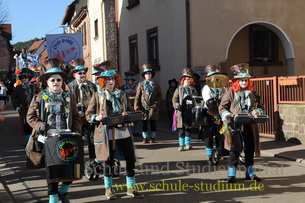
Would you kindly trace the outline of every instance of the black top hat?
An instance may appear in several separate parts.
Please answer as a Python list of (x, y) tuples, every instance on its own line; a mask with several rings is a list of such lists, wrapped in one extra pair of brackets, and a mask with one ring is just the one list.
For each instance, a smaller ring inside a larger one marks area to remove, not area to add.
[(145, 74), (145, 73), (150, 72), (152, 75), (153, 78), (155, 75), (155, 73), (152, 69), (151, 65), (149, 64), (144, 64), (142, 67), (143, 71), (141, 75), (142, 75), (143, 78)]
[(170, 86), (172, 82), (175, 82), (177, 86), (179, 83), (174, 77), (173, 79), (169, 80), (168, 79), (168, 83)]
[(55, 58), (49, 58), (44, 61), (44, 65), (46, 69), (46, 72), (40, 76), (40, 80), (44, 83), (46, 84), (47, 79), (52, 75), (56, 74), (61, 75), (61, 76), (65, 82), (67, 80), (68, 76), (66, 73), (61, 70), (62, 64), (63, 66), (63, 61), (61, 59)]

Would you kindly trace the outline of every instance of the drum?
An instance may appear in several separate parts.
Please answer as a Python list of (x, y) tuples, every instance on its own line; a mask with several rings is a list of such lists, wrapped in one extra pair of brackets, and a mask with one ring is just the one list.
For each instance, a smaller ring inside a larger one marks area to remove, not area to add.
[(102, 121), (101, 121), (103, 125), (106, 125), (110, 127), (116, 127), (118, 125), (123, 123), (124, 118), (122, 114), (112, 114), (102, 119)]
[(197, 106), (195, 106), (192, 110), (193, 117), (192, 118), (193, 124), (200, 125), (208, 125), (207, 114), (207, 109), (203, 107)]
[(192, 120), (193, 115), (192, 110), (194, 106), (194, 102), (191, 96), (187, 96), (183, 99), (182, 104), (182, 115), (183, 125), (187, 128), (191, 128), (193, 125), (193, 118)]
[(208, 108), (208, 114), (212, 115), (213, 116), (219, 115), (218, 107), (220, 103), (220, 100), (215, 98), (211, 98), (205, 102), (207, 103), (206, 104)]
[(134, 122), (143, 120), (144, 113), (143, 115), (142, 111), (137, 111), (135, 112), (128, 112), (128, 115), (125, 115), (124, 118), (124, 123), (132, 123)]
[(83, 174), (84, 170), (84, 153), (82, 136), (78, 133), (64, 132), (59, 133), (54, 133), (46, 139), (45, 144), (45, 160), (47, 169), (47, 177), (50, 182), (68, 182), (82, 179)]

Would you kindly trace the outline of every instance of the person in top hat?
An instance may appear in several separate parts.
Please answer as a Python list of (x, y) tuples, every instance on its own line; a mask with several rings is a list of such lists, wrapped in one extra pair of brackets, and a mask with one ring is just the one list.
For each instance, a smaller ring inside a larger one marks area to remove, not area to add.
[[(123, 79), (127, 82), (125, 84), (121, 86), (121, 90), (123, 91), (129, 96), (132, 106), (134, 105), (134, 101), (136, 92), (136, 88), (137, 84), (135, 78), (134, 79), (135, 73), (132, 71), (128, 71), (124, 73), (125, 75), (125, 79)], [(135, 122), (133, 127), (132, 130), (134, 136), (140, 136), (138, 128), (138, 122)]]
[(23, 68), (19, 76), (19, 78), (22, 82), (22, 84), (15, 87), (11, 96), (11, 100), (14, 107), (19, 114), (20, 120), (20, 129), (22, 136), (25, 136), (27, 142), (32, 132), (32, 128), (30, 127), (26, 121), (26, 117), (28, 109), (29, 106), (34, 95), (38, 93), (38, 90), (35, 85), (31, 84), (30, 81), (33, 76), (33, 72), (29, 69), (25, 68)]
[(72, 94), (75, 94), (80, 119), (81, 117), (82, 123), (82, 134), (84, 138), (86, 143), (88, 143), (89, 158), (92, 160), (95, 158), (94, 148), (94, 144), (90, 141), (94, 138), (93, 137), (94, 126), (87, 121), (85, 117), (85, 112), (89, 104), (91, 98), (96, 91), (97, 93), (97, 86), (86, 78), (86, 74), (88, 70), (89, 69), (84, 67), (84, 60), (82, 59), (75, 59), (70, 62), (70, 63), (72, 67), (74, 67), (71, 72), (71, 74), (75, 78), (72, 82), (68, 84), (68, 86)]
[[(159, 118), (158, 107), (161, 102), (162, 98), (162, 92), (160, 87), (157, 82), (153, 81), (153, 77), (155, 76), (155, 72), (154, 72), (149, 64), (144, 64), (142, 67), (143, 71), (141, 75), (145, 78), (144, 81), (138, 83), (136, 90), (136, 93), (134, 105), (135, 110), (141, 110), (144, 114), (142, 132), (143, 139), (143, 143), (148, 143), (150, 138), (150, 143), (154, 143), (156, 136), (156, 121)], [(150, 133), (148, 130), (148, 120), (150, 123)]]
[(135, 163), (136, 159), (133, 140), (129, 130), (128, 124), (122, 124), (122, 126), (108, 126), (103, 122), (103, 118), (106, 118), (112, 114), (118, 114), (127, 115), (127, 111), (133, 111), (133, 109), (126, 93), (119, 89), (121, 85), (120, 75), (114, 70), (104, 70), (98, 78), (97, 80), (101, 90), (92, 96), (90, 103), (86, 112), (86, 117), (89, 122), (96, 124), (94, 135), (94, 139), (96, 156), (96, 160), (100, 162), (105, 161), (104, 172), (105, 195), (107, 199), (116, 199), (115, 191), (113, 187), (113, 182), (112, 177), (115, 175), (112, 169), (114, 165), (114, 155), (117, 150), (121, 151), (126, 161), (126, 177), (127, 195), (134, 197), (143, 197), (135, 188)]
[[(34, 96), (29, 107), (27, 117), (27, 121), (34, 130), (29, 142), (27, 145), (27, 151), (33, 150), (34, 140), (37, 140), (44, 144), (47, 135), (53, 135), (51, 134), (69, 130), (80, 133), (81, 131), (81, 122), (76, 105), (75, 95), (65, 90), (65, 82), (69, 76), (61, 70), (62, 60), (55, 58), (48, 58), (45, 62), (45, 66), (47, 70), (39, 79), (48, 87)], [(59, 197), (62, 202), (69, 202), (68, 192), (72, 181), (62, 183), (58, 193), (58, 182), (49, 181), (50, 176), (58, 175), (58, 171), (51, 171), (48, 166), (46, 170), (48, 179), (47, 178), (48, 188), (49, 202), (55, 203), (59, 201)]]
[[(202, 95), (205, 106), (208, 110), (207, 119), (208, 125), (206, 125), (202, 126), (205, 140), (206, 147), (206, 151), (209, 161), (211, 161), (211, 158), (213, 150), (214, 140), (213, 138), (215, 137), (215, 141), (216, 147), (219, 151), (219, 154), (223, 153), (220, 147), (221, 145), (219, 132), (219, 128), (221, 125), (220, 118), (218, 110), (218, 106), (226, 90), (225, 86), (209, 87), (207, 83), (202, 89), (201, 93)], [(212, 77), (214, 76), (223, 75), (223, 84), (225, 85), (228, 80), (228, 78), (224, 75), (220, 73), (220, 68), (218, 65), (214, 65), (210, 64), (205, 67), (205, 71), (207, 75), (206, 80), (208, 80)]]
[(175, 91), (178, 86), (179, 82), (174, 78), (168, 81), (169, 86), (166, 94), (166, 105), (168, 113), (168, 117), (170, 122), (170, 128), (172, 128), (173, 119), (174, 107), (173, 109), (172, 99)]
[(249, 73), (249, 66), (246, 62), (241, 64), (234, 65), (229, 69), (233, 72), (234, 76), (231, 87), (227, 90), (220, 103), (219, 108), (219, 112), (225, 125), (221, 131), (221, 133), (225, 135), (225, 148), (231, 152), (229, 152), (228, 173), (228, 183), (236, 183), (236, 168), (240, 154), (244, 147), (245, 157), (245, 179), (250, 180), (261, 181), (261, 179), (255, 175), (253, 166), (254, 164), (254, 151), (259, 156), (259, 145), (257, 124), (253, 123), (243, 123), (243, 124), (232, 122), (231, 121), (232, 116), (241, 113), (246, 113), (254, 115), (263, 115), (262, 104), (257, 99), (257, 95), (253, 91), (252, 83), (250, 79), (252, 77)]
[[(190, 150), (194, 148), (191, 145), (191, 126), (187, 125), (188, 121), (192, 120), (192, 117), (187, 117), (187, 118), (183, 115), (190, 115), (192, 111), (193, 104), (192, 103), (192, 96), (197, 96), (197, 92), (195, 88), (195, 81), (193, 77), (192, 71), (188, 68), (184, 68), (181, 75), (180, 80), (180, 84), (176, 90), (175, 91), (172, 99), (173, 107), (174, 107), (176, 111), (177, 129), (180, 131), (178, 132), (179, 138), (179, 146), (178, 151)], [(189, 100), (185, 100), (189, 98), (191, 99)]]

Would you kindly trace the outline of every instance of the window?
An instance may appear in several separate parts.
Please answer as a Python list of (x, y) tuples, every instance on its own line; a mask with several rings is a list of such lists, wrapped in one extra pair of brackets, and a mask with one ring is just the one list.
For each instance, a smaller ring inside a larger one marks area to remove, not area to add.
[(148, 58), (147, 60), (149, 64), (151, 64), (154, 70), (160, 70), (159, 64), (158, 47), (158, 31), (157, 27), (156, 27), (149, 30), (147, 30), (147, 54)]
[(95, 34), (94, 40), (95, 38), (96, 40), (99, 36), (98, 29), (98, 20), (97, 18), (94, 22)]
[(130, 70), (136, 73), (139, 73), (138, 58), (138, 44), (137, 35), (134, 35), (129, 37), (129, 49), (130, 65)]
[(86, 31), (86, 22), (84, 22), (84, 24), (82, 26), (82, 34), (83, 42), (83, 46), (86, 45), (87, 45), (86, 34), (87, 34)]
[(125, 8), (130, 9), (140, 4), (140, 0), (128, 0), (128, 6)]
[(264, 26), (252, 25), (251, 27), (250, 25), (249, 36), (249, 43), (250, 51), (249, 49), (250, 61), (250, 65), (255, 65), (259, 66), (264, 65), (282, 65), (282, 62), (279, 62), (278, 45), (278, 38), (276, 34), (272, 31)]

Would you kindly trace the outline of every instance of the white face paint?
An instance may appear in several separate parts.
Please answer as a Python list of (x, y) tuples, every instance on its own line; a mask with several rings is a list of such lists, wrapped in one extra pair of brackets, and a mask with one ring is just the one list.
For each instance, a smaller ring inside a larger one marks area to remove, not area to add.
[(115, 78), (109, 77), (107, 78), (106, 79), (106, 87), (108, 90), (112, 90), (115, 86)]
[(82, 83), (85, 82), (86, 78), (86, 73), (83, 69), (82, 71), (79, 71), (73, 74), (74, 77), (77, 81), (78, 82)]
[(246, 88), (248, 85), (248, 79), (240, 79), (239, 83), (240, 87), (242, 90), (246, 89)]
[(183, 86), (190, 86), (190, 78), (189, 77), (185, 77), (184, 81)]
[(150, 81), (152, 80), (152, 76), (151, 72), (148, 72), (144, 74), (145, 80)]
[(28, 84), (29, 82), (29, 78), (25, 77), (21, 77), (23, 78), (21, 79), (24, 84)]
[(47, 85), (48, 85), (50, 91), (53, 92), (58, 92), (62, 90), (63, 78), (58, 74), (53, 74), (55, 75), (51, 75), (47, 81)]

